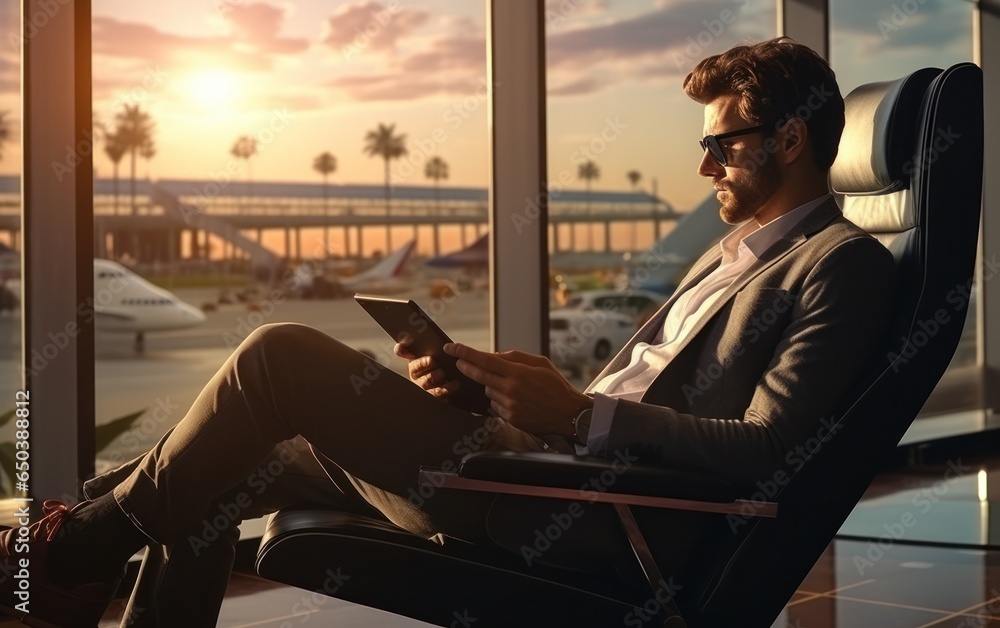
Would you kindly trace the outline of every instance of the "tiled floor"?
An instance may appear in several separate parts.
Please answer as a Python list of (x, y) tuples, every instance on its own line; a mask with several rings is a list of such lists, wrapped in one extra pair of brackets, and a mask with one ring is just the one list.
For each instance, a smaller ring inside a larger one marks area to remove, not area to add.
[[(832, 542), (782, 612), (772, 628), (847, 628), (1000, 627), (1000, 549), (964, 549), (939, 545), (946, 542), (1000, 547), (1000, 526), (990, 516), (1000, 499), (1000, 456), (984, 462), (965, 461), (961, 474), (947, 473), (948, 465), (885, 474), (876, 481), (842, 530), (853, 536)], [(394, 627), (427, 626), (419, 622), (241, 574), (234, 574), (218, 626), (235, 628), (293, 628), (297, 626)], [(897, 541), (886, 530), (885, 525), (900, 521), (905, 513), (910, 513), (914, 522)], [(117, 627), (125, 602), (116, 600), (101, 623), (101, 627)], [(18, 623), (0, 621), (0, 626), (13, 628)]]
[(947, 548), (883, 544), (881, 558), (871, 542), (836, 540), (828, 549), (788, 604), (774, 626), (791, 628), (856, 627), (888, 627), (911, 628), (927, 626), (996, 626), (1000, 627), (1000, 552), (979, 550), (959, 550)]
[[(1000, 552), (897, 545), (885, 549), (882, 557), (868, 564), (869, 543), (837, 540), (830, 546), (774, 624), (772, 628), (911, 628), (924, 627), (947, 628), (1000, 627)], [(292, 628), (296, 626), (329, 626), (395, 628), (424, 626), (428, 624), (276, 584), (246, 575), (235, 575), (218, 626), (232, 628)], [(124, 605), (116, 602), (101, 624), (102, 628), (116, 627)]]

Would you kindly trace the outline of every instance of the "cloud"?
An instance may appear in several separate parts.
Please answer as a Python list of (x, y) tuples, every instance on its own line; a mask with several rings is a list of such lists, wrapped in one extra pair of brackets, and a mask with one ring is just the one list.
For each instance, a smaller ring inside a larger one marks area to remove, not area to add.
[[(705, 22), (719, 19), (721, 10), (729, 10), (736, 19), (727, 24), (719, 36), (713, 35), (713, 52), (741, 40), (759, 24), (771, 19), (757, 19), (740, 11), (741, 3), (676, 0), (641, 14), (617, 21), (602, 20), (592, 23), (578, 20), (582, 15), (606, 10), (606, 4), (579, 5), (579, 0), (549, 0), (545, 9), (550, 12), (563, 11), (568, 28), (550, 32), (546, 39), (549, 94), (558, 97), (577, 96), (611, 89), (624, 82), (657, 82), (684, 75), (690, 68), (677, 61), (686, 59), (685, 47), (706, 28)], [(450, 34), (426, 42), (416, 53), (387, 56), (382, 68), (369, 74), (339, 77), (329, 84), (357, 100), (399, 100), (446, 94), (468, 95), (475, 87), (476, 79), (486, 75), (485, 38), (482, 26), (442, 17), (435, 19), (433, 32)], [(349, 14), (355, 29), (362, 16), (369, 21), (382, 5), (369, 2), (350, 6), (339, 13), (344, 21)], [(382, 41), (380, 33), (371, 37), (370, 47), (395, 47), (402, 37), (397, 30)], [(338, 43), (350, 41), (350, 31)], [(594, 69), (603, 70), (598, 78)]]
[(484, 75), (486, 67), (486, 44), (485, 37), (469, 36), (457, 36), (439, 39), (431, 43), (427, 51), (408, 56), (402, 61), (400, 69), (406, 72), (431, 72), (454, 71), (459, 69), (474, 70)]
[(952, 47), (967, 49), (972, 30), (971, 16), (973, 7), (971, 3), (932, 3), (920, 4), (914, 12), (905, 13), (895, 5), (888, 7), (879, 3), (840, 8), (830, 16), (835, 33), (835, 40), (845, 41), (849, 38), (853, 54), (862, 60), (889, 53), (911, 54), (918, 51), (931, 56), (945, 48)]
[[(338, 10), (328, 21), (324, 43), (350, 58), (357, 54), (381, 53), (371, 59), (379, 66), (362, 74), (341, 76), (327, 83), (348, 98), (359, 101), (381, 101), (410, 100), (443, 95), (469, 96), (486, 81), (486, 50), (485, 27), (466, 16), (432, 15), (425, 11), (401, 9), (396, 4), (391, 11), (377, 2), (367, 1), (350, 4)], [(437, 35), (418, 35), (417, 31), (426, 26), (426, 32)]]
[[(651, 10), (622, 20), (595, 23), (584, 27), (552, 33), (547, 40), (547, 60), (549, 67), (550, 94), (557, 96), (574, 96), (610, 89), (621, 83), (672, 80), (685, 75), (701, 57), (721, 51), (747, 38), (762, 39), (770, 36), (771, 13), (747, 10), (749, 4), (732, 1), (710, 2), (687, 0), (660, 0)], [(593, 78), (595, 68), (606, 69), (600, 81)]]
[(20, 89), (20, 65), (17, 55), (0, 54), (0, 94), (15, 93), (19, 93)]
[[(721, 46), (742, 38), (738, 33), (755, 26), (738, 3), (688, 1), (666, 3), (648, 12), (618, 21), (599, 24), (588, 28), (553, 34), (548, 41), (547, 53), (550, 65), (563, 68), (588, 68), (599, 62), (622, 60), (634, 60), (644, 57), (660, 57), (671, 51), (682, 49), (688, 44), (688, 38), (697, 38), (700, 32), (707, 29), (705, 22), (717, 21), (722, 28), (720, 35), (711, 37)], [(721, 23), (720, 13), (726, 9), (733, 16), (729, 25)]]
[(375, 73), (344, 76), (333, 80), (329, 85), (346, 93), (351, 98), (359, 101), (416, 99), (438, 95), (450, 95), (467, 96), (474, 93), (486, 80), (486, 47), (485, 36), (457, 35), (439, 38), (427, 45), (426, 50), (398, 59), (394, 59), (383, 69)]
[(224, 18), (231, 32), (225, 36), (204, 36), (188, 37), (165, 32), (151, 25), (121, 20), (114, 17), (98, 15), (93, 17), (93, 49), (95, 54), (142, 61), (149, 65), (163, 64), (168, 65), (175, 61), (196, 60), (201, 65), (218, 64), (248, 71), (265, 72), (273, 68), (276, 56), (300, 53), (308, 49), (310, 42), (301, 38), (281, 38), (279, 34), (285, 15), (285, 10), (271, 5), (256, 4), (227, 6)]
[(460, 76), (453, 73), (442, 73), (437, 76), (403, 75), (364, 75), (343, 77), (331, 82), (331, 86), (346, 92), (355, 100), (372, 101), (414, 100), (431, 96), (449, 95), (460, 96), (470, 96), (484, 93), (485, 76), (477, 78), (471, 75)]
[(368, 1), (343, 5), (326, 21), (322, 42), (340, 51), (353, 46), (372, 52), (393, 52), (399, 43), (429, 21), (430, 15), (428, 11), (397, 8), (399, 4), (391, 4), (392, 8), (388, 8), (378, 2)]
[(546, 24), (550, 26), (557, 26), (572, 18), (577, 18), (590, 15), (598, 15), (604, 13), (609, 7), (608, 0), (545, 0), (544, 16)]
[(246, 5), (234, 5), (229, 7), (225, 15), (235, 41), (253, 46), (262, 51), (278, 54), (292, 54), (305, 51), (309, 46), (309, 41), (299, 38), (282, 38), (279, 34), (285, 18), (286, 9), (263, 3), (255, 3)]
[(591, 93), (600, 90), (605, 84), (591, 77), (583, 77), (557, 86), (548, 88), (548, 96), (572, 96)]

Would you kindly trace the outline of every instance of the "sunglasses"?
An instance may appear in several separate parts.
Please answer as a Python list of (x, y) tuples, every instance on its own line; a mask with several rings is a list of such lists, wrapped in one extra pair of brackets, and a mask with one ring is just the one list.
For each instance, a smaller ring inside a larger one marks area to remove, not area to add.
[(767, 125), (760, 125), (716, 135), (708, 135), (698, 142), (703, 150), (708, 150), (715, 161), (721, 166), (727, 166), (728, 160), (720, 141), (733, 137), (758, 132), (765, 129)]

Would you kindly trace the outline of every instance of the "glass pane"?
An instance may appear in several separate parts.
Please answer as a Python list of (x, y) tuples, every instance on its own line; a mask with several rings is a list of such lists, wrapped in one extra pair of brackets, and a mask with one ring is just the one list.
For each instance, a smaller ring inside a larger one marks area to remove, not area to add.
[[(551, 195), (549, 239), (552, 304), (572, 303), (557, 313), (564, 330), (551, 326), (550, 351), (553, 360), (582, 389), (652, 312), (616, 301), (605, 319), (586, 312), (596, 302), (621, 290), (630, 274), (642, 278), (636, 284), (656, 306), (664, 302), (690, 263), (724, 233), (726, 226), (718, 216), (714, 189), (696, 172), (702, 153), (698, 145), (703, 125), (703, 108), (689, 99), (682, 90), (683, 79), (700, 59), (746, 41), (758, 41), (775, 37), (776, 3), (720, 0), (692, 3), (631, 0), (611, 3), (547, 3), (548, 175)], [(663, 262), (655, 272), (634, 275), (646, 267), (647, 251), (671, 233), (680, 217), (699, 208), (708, 217), (698, 236), (678, 243), (667, 240), (657, 253)]]
[(279, 4), (193, 1), (153, 4), (112, 0), (94, 5), (94, 125), (101, 138), (95, 157), (95, 289), (109, 298), (98, 317), (96, 369), (97, 378), (98, 472), (142, 454), (183, 416), (201, 388), (245, 337), (261, 324), (291, 321), (312, 325), (403, 373), (406, 365), (391, 355), (393, 342), (350, 297), (357, 291), (415, 299), (456, 340), (488, 348), (488, 284), (483, 236), (487, 225), (487, 176), (484, 3), (432, 1), (399, 3), (303, 2)]
[[(0, 431), (0, 442), (14, 442), (15, 423), (11, 419), (16, 400), (16, 392), (21, 389), (21, 351), (20, 214), (20, 179), (22, 155), (21, 145), (20, 86), (20, 59), (18, 49), (5, 45), (0, 51)], [(18, 32), (20, 20), (18, 3), (0, 3), (0, 32)], [(5, 470), (0, 483), (0, 494), (7, 495), (12, 494), (13, 480)], [(4, 459), (3, 468), (8, 468)]]
[[(830, 4), (831, 44), (831, 60), (844, 94), (861, 84), (898, 78), (923, 67), (946, 68), (957, 63), (971, 61), (973, 57), (973, 3), (960, 0), (929, 0), (925, 2), (902, 3), (886, 0), (864, 3), (845, 0), (832, 0)], [(976, 351), (977, 345), (975, 292), (972, 293), (961, 341), (950, 366), (924, 408), (920, 418), (929, 419), (932, 415), (977, 409), (981, 398)], [(975, 412), (970, 422), (968, 413), (951, 417), (936, 416), (930, 421), (917, 421), (905, 440), (920, 440), (922, 435), (933, 438), (969, 430), (971, 425), (979, 425), (981, 417)]]
[(972, 60), (972, 23), (973, 3), (962, 0), (927, 0), (920, 2), (898, 2), (894, 0), (877, 0), (873, 2), (858, 2), (854, 0), (830, 0), (830, 56), (842, 91), (845, 95), (859, 85), (870, 82), (896, 79), (922, 67), (945, 68), (953, 64)]

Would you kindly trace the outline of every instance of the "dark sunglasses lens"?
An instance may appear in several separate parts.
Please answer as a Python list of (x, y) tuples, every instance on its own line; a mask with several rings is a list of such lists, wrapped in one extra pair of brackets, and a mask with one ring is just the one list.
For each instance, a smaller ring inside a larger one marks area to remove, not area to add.
[(722, 148), (715, 136), (709, 136), (705, 139), (704, 144), (718, 164), (724, 166), (726, 165), (726, 157)]

